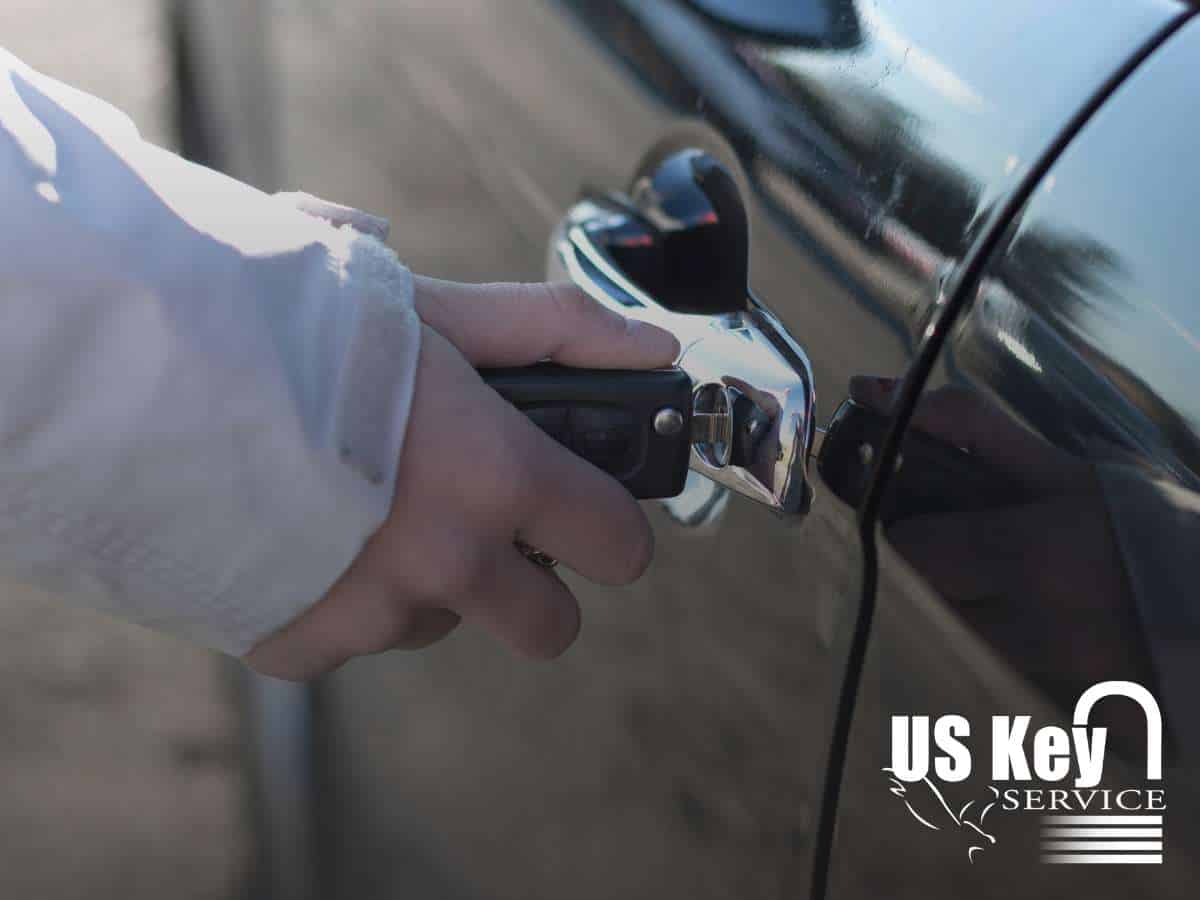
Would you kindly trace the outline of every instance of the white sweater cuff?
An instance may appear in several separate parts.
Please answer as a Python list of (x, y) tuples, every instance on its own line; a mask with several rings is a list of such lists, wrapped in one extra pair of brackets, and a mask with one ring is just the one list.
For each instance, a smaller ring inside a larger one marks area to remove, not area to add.
[(295, 486), (296, 492), (263, 536), (261, 544), (240, 562), (227, 589), (210, 604), (207, 643), (235, 655), (245, 655), (259, 642), (293, 621), (324, 595), (359, 553), (366, 539), (383, 524), (389, 513), (413, 394), (421, 330), (413, 305), (412, 275), (389, 249), (371, 237), (357, 237), (351, 244), (345, 266), (343, 301), (349, 322), (328, 418), (330, 429), (310, 462), (317, 477)]

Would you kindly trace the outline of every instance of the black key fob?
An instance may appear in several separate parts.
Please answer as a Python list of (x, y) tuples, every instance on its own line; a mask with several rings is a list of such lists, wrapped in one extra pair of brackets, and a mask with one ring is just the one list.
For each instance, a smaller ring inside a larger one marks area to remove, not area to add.
[(544, 362), (530, 367), (480, 370), (482, 379), (559, 443), (619, 480), (637, 499), (670, 498), (682, 493), (689, 465), (692, 427), (692, 381), (680, 368), (644, 371), (577, 369)]
[[(885, 525), (915, 516), (996, 508), (1024, 502), (1028, 493), (1018, 481), (975, 455), (915, 428), (910, 428), (901, 449), (899, 466), (884, 492), (879, 518)], [(856, 508), (861, 504), (890, 422), (890, 417), (848, 399), (836, 412), (823, 441), (818, 461), (818, 469), (824, 482), (843, 501)]]

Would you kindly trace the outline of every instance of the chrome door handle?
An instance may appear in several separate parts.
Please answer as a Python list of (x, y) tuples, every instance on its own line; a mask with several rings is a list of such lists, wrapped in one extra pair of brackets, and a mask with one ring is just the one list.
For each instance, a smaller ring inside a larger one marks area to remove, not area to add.
[[(696, 428), (689, 468), (786, 516), (804, 514), (812, 501), (808, 467), (815, 436), (815, 394), (809, 358), (771, 313), (754, 299), (744, 281), (744, 260), (733, 259), (720, 280), (721, 297), (707, 296), (702, 284), (689, 299), (677, 286), (687, 280), (688, 240), (694, 233), (697, 252), (713, 249), (713, 240), (726, 227), (734, 254), (745, 253), (744, 214), (738, 223), (739, 209), (729, 210), (729, 189), (734, 180), (725, 171), (724, 208), (716, 208), (707, 187), (724, 172), (716, 161), (699, 150), (686, 150), (669, 158), (636, 183), (631, 196), (615, 195), (585, 199), (573, 207), (552, 235), (548, 268), (551, 279), (572, 281), (598, 302), (632, 318), (649, 321), (674, 333), (683, 347), (677, 364), (693, 379), (693, 413), (709, 426)], [(657, 274), (640, 280), (657, 282), (676, 308), (670, 308), (636, 283), (630, 271), (641, 268)], [(732, 293), (729, 270), (741, 273), (742, 288)], [(675, 242), (664, 263), (665, 242)]]

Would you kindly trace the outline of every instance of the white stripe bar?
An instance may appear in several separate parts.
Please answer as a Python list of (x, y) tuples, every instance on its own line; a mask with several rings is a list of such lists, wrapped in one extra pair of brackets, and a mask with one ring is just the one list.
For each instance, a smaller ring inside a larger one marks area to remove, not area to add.
[(1163, 838), (1163, 831), (1162, 827), (1149, 827), (1145, 828), (1129, 827), (1043, 827), (1042, 834), (1043, 839), (1058, 838)]
[(1043, 826), (1061, 825), (1162, 825), (1162, 815), (1048, 815), (1043, 817)]
[(1161, 841), (1043, 841), (1042, 850), (1065, 851), (1150, 851), (1161, 852), (1163, 848)]
[(1101, 854), (1085, 854), (1069, 855), (1046, 855), (1042, 856), (1042, 862), (1053, 864), (1162, 864), (1162, 855), (1120, 854), (1105, 855)]

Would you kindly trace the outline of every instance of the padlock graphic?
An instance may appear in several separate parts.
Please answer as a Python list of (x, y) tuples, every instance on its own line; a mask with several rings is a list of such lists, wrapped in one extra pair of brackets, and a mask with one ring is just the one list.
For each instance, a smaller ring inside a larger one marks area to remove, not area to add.
[[(1138, 683), (1127, 681), (1105, 681), (1088, 688), (1078, 699), (1073, 713), (1073, 729), (1078, 739), (1085, 737), (1090, 727), (1088, 723), (1093, 709), (1098, 702), (1109, 697), (1123, 697), (1133, 701), (1141, 707), (1146, 719), (1146, 777), (1148, 781), (1160, 781), (1162, 777), (1162, 716), (1157, 702), (1148, 689)], [(1107, 729), (1098, 727), (1092, 729), (1099, 744), (1102, 748)], [(1091, 783), (1082, 783), (1082, 779), (1077, 779), (1076, 787), (1096, 787)]]

